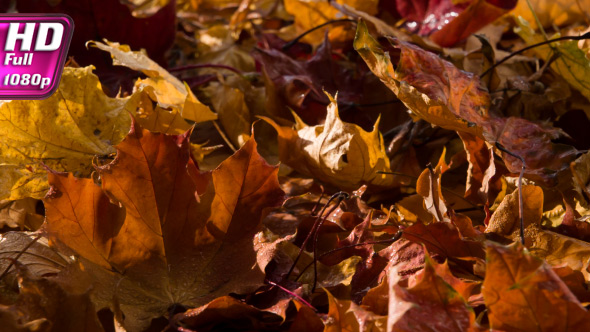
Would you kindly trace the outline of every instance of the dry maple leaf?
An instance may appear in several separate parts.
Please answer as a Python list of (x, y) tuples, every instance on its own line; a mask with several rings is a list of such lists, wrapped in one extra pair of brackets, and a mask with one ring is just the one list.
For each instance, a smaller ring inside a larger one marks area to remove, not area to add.
[[(515, 190), (514, 192), (504, 197), (504, 198), (498, 207), (494, 212), (485, 231), (487, 234), (492, 232), (503, 235), (509, 235), (520, 229), (519, 200), (519, 191)], [(522, 212), (524, 227), (532, 224), (536, 225), (540, 225), (543, 211), (543, 202), (544, 196), (543, 191), (539, 186), (525, 185), (522, 187), (523, 201), (523, 208)]]
[[(238, 330), (267, 331), (276, 330), (282, 321), (281, 317), (270, 312), (261, 310), (253, 306), (229, 296), (222, 296), (198, 308), (188, 310), (174, 317), (173, 320), (177, 325), (196, 331), (207, 331), (214, 330), (221, 331), (225, 330), (232, 331)], [(215, 329), (210, 329), (213, 325)]]
[(354, 332), (358, 331), (365, 332), (383, 332), (387, 330), (386, 326), (387, 316), (378, 315), (360, 306), (349, 300), (340, 300), (334, 297), (330, 292), (326, 291), (328, 297), (329, 309), (325, 323), (324, 332)]
[(492, 244), (488, 244), (486, 256), (486, 274), (482, 289), (485, 302), (489, 311), (488, 315), (492, 329), (512, 331), (585, 331), (590, 329), (590, 315), (552, 269), (542, 260), (533, 256), (517, 242), (508, 247)]
[[(179, 114), (184, 118), (198, 123), (216, 119), (217, 115), (210, 110), (209, 107), (201, 103), (196, 97), (185, 82), (183, 83), (155, 62), (149, 58), (145, 51), (131, 51), (130, 46), (111, 42), (105, 40), (105, 44), (94, 41), (90, 42), (89, 45), (110, 53), (113, 59), (113, 65), (124, 66), (141, 72), (149, 77), (145, 79), (139, 79), (135, 84), (135, 89), (145, 91), (153, 101), (157, 102), (160, 109), (170, 109), (170, 113), (174, 115)], [(160, 113), (162, 110), (156, 108), (156, 112)]]
[[(464, 296), (470, 291), (469, 286), (452, 276), (448, 270), (437, 268), (437, 264), (426, 253), (424, 269), (419, 273), (409, 279), (407, 287), (403, 286), (396, 267), (390, 268), (388, 281), (389, 287), (389, 300), (388, 331), (474, 331), (478, 330), (473, 309), (468, 305)], [(443, 272), (443, 276), (438, 274)]]
[(0, 180), (0, 199), (14, 200), (27, 197), (42, 198), (47, 190), (46, 171), (40, 163), (58, 171), (69, 171), (81, 176), (88, 176), (91, 171), (91, 161), (94, 156), (105, 156), (115, 152), (111, 144), (116, 144), (122, 140), (130, 125), (129, 112), (134, 113), (138, 102), (132, 98), (110, 98), (104, 94), (97, 76), (92, 73), (92, 66), (82, 68), (65, 67), (58, 89), (52, 96), (44, 100), (23, 100), (5, 101), (0, 104), (0, 170), (3, 176)]
[(281, 161), (300, 172), (345, 190), (354, 190), (365, 184), (375, 188), (392, 186), (393, 177), (378, 172), (390, 171), (389, 164), (389, 159), (386, 154), (383, 139), (378, 129), (379, 121), (375, 123), (373, 131), (367, 132), (355, 124), (346, 123), (340, 120), (336, 100), (328, 95), (331, 102), (327, 109), (328, 113), (324, 125), (307, 126), (295, 114), (297, 131), (288, 127), (282, 127), (269, 118), (262, 117), (277, 130), (279, 142), (279, 157)]
[(189, 306), (199, 306), (219, 296), (252, 291), (262, 285), (265, 276), (264, 267), (272, 259), (274, 244), (265, 243), (266, 239), (260, 232), (263, 208), (279, 205), (284, 198), (277, 179), (278, 167), (268, 165), (257, 152), (254, 139), (249, 140), (241, 149), (210, 173), (200, 173), (189, 153), (188, 133), (177, 136), (151, 133), (135, 123), (125, 140), (117, 146), (117, 156), (112, 163), (98, 168), (102, 183), (102, 189), (90, 179), (78, 179), (69, 174), (49, 173), (51, 189), (45, 199), (47, 231), (52, 242), (67, 246), (81, 258), (95, 285), (97, 301), (105, 306), (115, 295), (126, 318), (124, 324), (130, 330), (141, 330), (153, 318), (162, 315), (170, 305), (177, 303)]
[(102, 326), (98, 319), (95, 307), (90, 299), (88, 289), (81, 293), (71, 290), (68, 284), (49, 279), (36, 277), (30, 274), (28, 269), (16, 262), (18, 273), (19, 293), (15, 302), (10, 306), (0, 305), (0, 325), (3, 331), (28, 332), (36, 331), (47, 332), (77, 332), (81, 331), (96, 332), (104, 331)]

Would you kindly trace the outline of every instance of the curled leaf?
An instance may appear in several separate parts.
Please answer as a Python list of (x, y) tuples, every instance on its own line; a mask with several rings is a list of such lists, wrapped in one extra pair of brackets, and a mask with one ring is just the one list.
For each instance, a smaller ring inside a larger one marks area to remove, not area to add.
[(331, 103), (328, 107), (328, 113), (324, 125), (308, 126), (296, 117), (297, 123), (297, 131), (291, 128), (280, 126), (271, 119), (263, 118), (277, 130), (279, 142), (279, 157), (281, 161), (302, 173), (311, 176), (345, 190), (354, 190), (365, 184), (375, 187), (389, 187), (393, 182), (393, 178), (379, 172), (389, 171), (389, 160), (386, 154), (383, 139), (378, 129), (379, 120), (375, 123), (373, 131), (368, 133), (355, 124), (346, 123), (340, 120), (336, 100), (330, 96)]

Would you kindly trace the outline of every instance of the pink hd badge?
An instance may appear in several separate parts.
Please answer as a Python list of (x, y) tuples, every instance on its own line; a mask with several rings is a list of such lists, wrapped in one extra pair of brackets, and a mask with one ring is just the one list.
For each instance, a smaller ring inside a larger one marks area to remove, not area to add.
[(54, 15), (50, 14), (1, 14), (0, 19), (0, 99), (44, 99), (52, 95), (59, 85), (66, 57), (73, 32), (74, 26), (73, 20), (65, 14)]

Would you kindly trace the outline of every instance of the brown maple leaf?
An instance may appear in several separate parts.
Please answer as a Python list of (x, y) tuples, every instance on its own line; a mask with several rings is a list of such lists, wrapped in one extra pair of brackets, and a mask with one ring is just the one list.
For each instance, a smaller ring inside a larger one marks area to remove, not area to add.
[(103, 187), (96, 186), (92, 179), (79, 179), (70, 174), (49, 172), (51, 189), (44, 201), (47, 208), (47, 231), (52, 242), (65, 245), (79, 256), (95, 285), (97, 301), (104, 306), (116, 297), (125, 316), (125, 327), (131, 330), (138, 330), (149, 324), (150, 319), (162, 315), (170, 305), (177, 303), (189, 306), (199, 306), (225, 294), (250, 292), (261, 286), (265, 276), (264, 269), (272, 257), (273, 245), (268, 245), (261, 229), (261, 220), (264, 208), (279, 205), (283, 200), (283, 193), (279, 186), (277, 177), (278, 167), (269, 165), (256, 151), (256, 143), (252, 138), (237, 152), (212, 172), (201, 173), (190, 155), (188, 136), (190, 132), (179, 136), (152, 133), (134, 124), (125, 140), (117, 146), (117, 156), (112, 163), (97, 168)]

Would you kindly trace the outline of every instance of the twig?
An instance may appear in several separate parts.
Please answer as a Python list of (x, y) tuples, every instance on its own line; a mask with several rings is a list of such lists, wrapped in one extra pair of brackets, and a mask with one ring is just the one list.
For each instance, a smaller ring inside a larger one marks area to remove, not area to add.
[(335, 197), (334, 196), (338, 197), (338, 202), (329, 211), (324, 217), (320, 219), (318, 224), (314, 235), (313, 254), (314, 276), (314, 280), (312, 290), (312, 294), (315, 290), (317, 282), (317, 247), (319, 236), (319, 231), (325, 220), (340, 204), (343, 200), (349, 197), (348, 193), (342, 192), (338, 192), (331, 197)]
[(590, 39), (590, 31), (584, 34), (579, 36), (565, 36), (537, 43), (526, 47), (510, 54), (494, 64), (480, 75), (480, 78), (482, 78), (492, 71), (493, 69), (515, 56), (522, 53), (534, 48), (548, 44), (560, 41), (569, 40), (581, 40)]
[[(313, 225), (312, 228), (306, 237), (290, 269), (284, 278), (284, 279), (288, 279), (293, 271), (305, 248), (312, 235), (320, 222), (323, 215), (328, 205), (335, 199), (339, 199), (337, 207), (343, 199), (342, 196), (343, 192), (338, 192), (330, 197), (328, 201), (324, 206)], [(347, 196), (349, 194), (343, 193)], [(328, 216), (324, 217), (325, 218)]]
[(233, 145), (229, 139), (221, 128), (218, 124), (216, 120), (212, 121), (212, 122), (214, 126), (222, 138), (228, 146), (233, 152), (236, 152), (237, 150)]
[(287, 43), (283, 45), (282, 50), (285, 51), (287, 50), (297, 43), (297, 42), (308, 34), (316, 30), (328, 25), (336, 23), (347, 22), (351, 22), (356, 23), (357, 21), (353, 19), (338, 19), (334, 20), (330, 20), (325, 22), (306, 31), (301, 34), (294, 39)]

